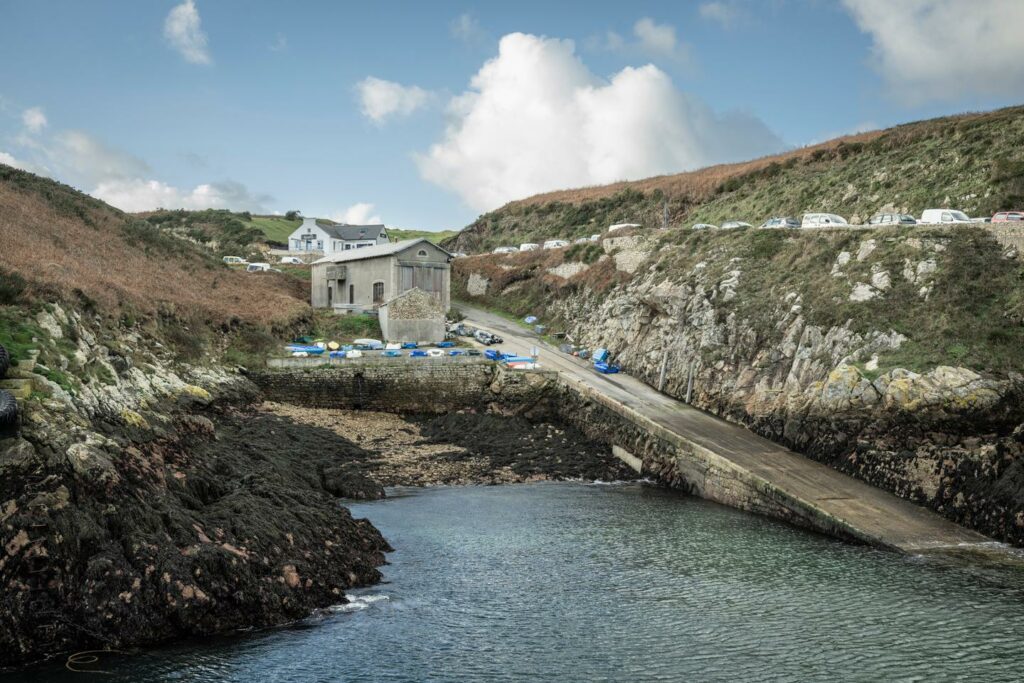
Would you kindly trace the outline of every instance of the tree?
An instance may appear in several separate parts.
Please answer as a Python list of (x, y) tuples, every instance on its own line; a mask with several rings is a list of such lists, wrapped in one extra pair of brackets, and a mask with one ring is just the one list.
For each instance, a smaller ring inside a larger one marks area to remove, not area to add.
[(289, 220), (298, 220), (301, 216), (301, 211), (297, 210), (291, 210), (285, 213), (285, 218)]

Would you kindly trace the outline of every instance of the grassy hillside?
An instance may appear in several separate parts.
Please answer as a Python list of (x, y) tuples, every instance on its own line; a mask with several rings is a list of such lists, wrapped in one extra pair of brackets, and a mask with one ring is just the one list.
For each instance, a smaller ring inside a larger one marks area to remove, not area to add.
[(247, 227), (253, 228), (260, 231), (268, 241), (285, 244), (289, 235), (303, 222), (299, 219), (288, 219), (283, 216), (261, 216), (257, 215), (251, 217), (246, 223)]
[(614, 222), (635, 222), (651, 228), (661, 226), (666, 205), (670, 227), (737, 219), (757, 225), (770, 216), (825, 211), (863, 220), (889, 206), (918, 215), (925, 208), (953, 207), (975, 215), (990, 215), (997, 210), (1024, 207), (1024, 106), (997, 111), (936, 119), (839, 139), (773, 157), (692, 172), (606, 186), (549, 193), (513, 202), (479, 219), (445, 244), (446, 248), (470, 252), (488, 251), (497, 246), (557, 237), (572, 238), (602, 232)]
[(458, 231), (452, 230), (434, 231), (392, 228), (388, 227), (387, 231), (393, 241), (400, 241), (410, 239), (425, 238), (434, 244), (438, 244), (453, 237), (458, 234)]
[[(251, 237), (247, 228), (234, 226), (240, 222), (227, 212), (159, 212), (144, 219), (126, 214), (59, 183), (0, 164), (0, 234), (5, 242), (0, 250), (0, 279), (11, 296), (0, 304), (12, 304), (21, 301), (69, 300), (87, 308), (110, 315), (143, 316), (158, 314), (196, 318), (214, 323), (241, 321), (264, 325), (282, 323), (308, 311), (306, 286), (293, 277), (271, 273), (258, 276), (230, 270), (207, 249), (182, 238), (182, 233), (217, 229), (242, 241)], [(7, 285), (16, 286), (16, 296)]]

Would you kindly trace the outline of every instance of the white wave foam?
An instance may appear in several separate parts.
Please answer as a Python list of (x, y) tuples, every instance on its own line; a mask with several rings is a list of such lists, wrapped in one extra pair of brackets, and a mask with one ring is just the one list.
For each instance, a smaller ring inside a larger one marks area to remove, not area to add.
[(389, 595), (371, 594), (369, 595), (361, 595), (349, 596), (349, 603), (334, 605), (328, 608), (328, 611), (334, 613), (349, 613), (363, 610), (376, 603), (390, 600)]

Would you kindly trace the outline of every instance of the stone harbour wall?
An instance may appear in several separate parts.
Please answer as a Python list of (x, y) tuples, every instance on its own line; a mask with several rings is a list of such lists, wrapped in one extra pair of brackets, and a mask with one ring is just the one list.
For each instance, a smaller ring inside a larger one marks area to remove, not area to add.
[(390, 362), (275, 369), (253, 372), (249, 375), (268, 400), (313, 408), (358, 409), (402, 413), (443, 413), (466, 409), (495, 408), (517, 412), (519, 408), (535, 405), (547, 391), (546, 387), (553, 381), (554, 375), (543, 371), (509, 371), (488, 360), (419, 359), (415, 363), (399, 358)]

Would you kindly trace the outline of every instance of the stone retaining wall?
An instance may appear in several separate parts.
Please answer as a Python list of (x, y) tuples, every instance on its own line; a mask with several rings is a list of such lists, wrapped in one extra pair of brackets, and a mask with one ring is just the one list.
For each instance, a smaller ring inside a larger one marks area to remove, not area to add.
[(397, 358), (380, 362), (298, 368), (284, 368), (250, 372), (249, 376), (261, 389), (267, 400), (314, 408), (360, 409), (402, 413), (443, 413), (466, 409), (485, 409), (491, 407), (515, 412), (527, 410), (542, 400), (554, 378), (554, 374), (542, 371), (510, 371), (490, 361), (479, 359), (448, 362), (453, 359), (417, 359), (415, 363)]

